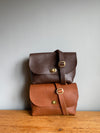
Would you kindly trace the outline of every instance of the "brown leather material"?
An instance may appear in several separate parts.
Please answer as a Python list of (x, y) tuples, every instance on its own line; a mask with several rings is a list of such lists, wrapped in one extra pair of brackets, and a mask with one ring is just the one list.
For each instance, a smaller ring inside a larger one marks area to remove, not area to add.
[[(60, 93), (57, 93), (59, 98), (59, 101), (63, 115), (67, 115), (68, 113), (67, 112), (67, 108), (64, 97), (63, 95), (64, 91), (61, 85), (60, 87), (60, 84), (56, 84), (55, 82), (56, 92), (59, 88), (60, 89)], [(62, 88), (62, 93), (61, 91)]]
[[(31, 83), (33, 84), (50, 83), (61, 83), (63, 84), (68, 83), (72, 83), (73, 80), (76, 72), (76, 68), (77, 62), (76, 53), (74, 52), (62, 52), (58, 50), (55, 50), (57, 51), (46, 53), (36, 53), (30, 54), (29, 61), (30, 74), (31, 78)], [(59, 68), (58, 64), (60, 60), (64, 60), (66, 63), (65, 67), (63, 67)], [(56, 68), (57, 71), (53, 72), (51, 72), (51, 68), (52, 69), (55, 68)]]
[(58, 94), (59, 100), (61, 107), (61, 108), (63, 115), (67, 115), (67, 113), (66, 104), (64, 99), (63, 94)]
[[(65, 67), (59, 67), (60, 75), (60, 83), (62, 84), (66, 84), (65, 75)], [(60, 50), (56, 50), (56, 51), (58, 54), (59, 58), (59, 62), (62, 61), (64, 61), (63, 51), (62, 53)], [(65, 63), (66, 63), (66, 62), (65, 61)]]
[[(56, 83), (56, 87), (55, 88), (55, 84), (51, 83), (53, 84), (31, 84), (30, 86), (30, 90), (29, 95), (31, 103), (32, 111), (32, 115), (69, 115), (67, 114), (71, 115), (75, 115), (77, 105), (78, 97), (78, 91), (76, 83), (69, 84), (63, 85), (58, 84), (60, 83)], [(61, 97), (61, 95), (64, 97), (59, 98), (59, 96), (56, 92), (56, 88), (57, 89), (59, 88), (63, 88), (64, 92), (63, 94), (60, 94)], [(53, 104), (53, 102), (54, 101), (57, 103)], [(61, 102), (63, 103), (61, 106)], [(64, 106), (62, 105), (65, 104)]]

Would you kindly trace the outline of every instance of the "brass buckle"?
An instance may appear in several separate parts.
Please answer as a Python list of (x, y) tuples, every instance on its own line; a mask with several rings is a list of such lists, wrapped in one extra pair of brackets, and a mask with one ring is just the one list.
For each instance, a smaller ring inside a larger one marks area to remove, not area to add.
[(59, 61), (58, 64), (59, 67), (65, 67), (66, 63), (65, 61)]
[(56, 91), (57, 94), (63, 94), (64, 92), (63, 88), (58, 88)]

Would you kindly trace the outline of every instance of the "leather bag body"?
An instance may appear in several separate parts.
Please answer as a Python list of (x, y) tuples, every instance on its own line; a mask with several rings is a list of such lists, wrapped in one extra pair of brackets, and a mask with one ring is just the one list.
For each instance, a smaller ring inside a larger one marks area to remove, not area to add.
[(38, 115), (75, 115), (76, 111), (77, 104), (78, 98), (78, 91), (76, 83), (69, 84), (63, 85), (62, 85), (58, 83), (53, 84), (53, 83), (51, 84), (31, 84), (30, 87), (29, 95), (31, 104), (32, 112), (32, 114), (33, 116)]
[(60, 84), (72, 83), (76, 72), (77, 59), (76, 54), (75, 52), (62, 52), (59, 50), (55, 50), (57, 51), (46, 53), (36, 53), (30, 54), (29, 60), (29, 64), (31, 79), (31, 83), (34, 84), (51, 83), (62, 83)]

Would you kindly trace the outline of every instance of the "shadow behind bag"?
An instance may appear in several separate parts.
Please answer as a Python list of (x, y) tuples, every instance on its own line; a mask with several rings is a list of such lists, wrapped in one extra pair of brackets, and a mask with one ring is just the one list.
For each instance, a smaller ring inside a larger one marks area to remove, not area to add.
[(57, 51), (46, 53), (36, 53), (30, 54), (29, 61), (29, 65), (31, 78), (31, 82), (32, 84), (49, 83), (55, 83), (53, 82), (64, 84), (68, 83), (72, 83), (73, 80), (75, 75), (76, 70), (77, 60), (76, 53), (74, 52), (62, 52), (59, 50), (55, 50)]

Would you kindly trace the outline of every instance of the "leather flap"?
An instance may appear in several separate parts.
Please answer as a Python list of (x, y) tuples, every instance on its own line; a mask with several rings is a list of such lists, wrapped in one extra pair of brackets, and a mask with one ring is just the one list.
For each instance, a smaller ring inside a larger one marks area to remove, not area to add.
[[(36, 84), (34, 85), (30, 85), (30, 99), (33, 104), (40, 107), (40, 106), (43, 107), (41, 106), (45, 107), (44, 106), (46, 107), (51, 106), (55, 106), (55, 107), (59, 106), (58, 95), (56, 93), (56, 89), (54, 84)], [(66, 105), (68, 106), (66, 107), (70, 107), (73, 106), (77, 104), (78, 96), (78, 92), (76, 84), (74, 83), (67, 85), (69, 84), (64, 85), (60, 85), (58, 82), (56, 85), (58, 89), (59, 87), (64, 89), (64, 93), (63, 93)], [(56, 104), (52, 104), (52, 101), (56, 101)]]
[[(56, 52), (50, 52), (48, 53), (38, 53), (30, 54), (29, 61), (29, 66), (31, 71), (35, 74), (58, 74), (58, 71), (54, 73), (52, 73), (49, 71), (53, 68), (58, 68), (58, 60), (59, 60)], [(64, 69), (65, 69), (65, 72), (66, 74), (73, 71), (75, 68), (77, 64), (76, 53), (74, 52), (70, 53), (66, 52), (62, 53), (64, 54), (64, 59), (66, 63), (66, 65)]]

